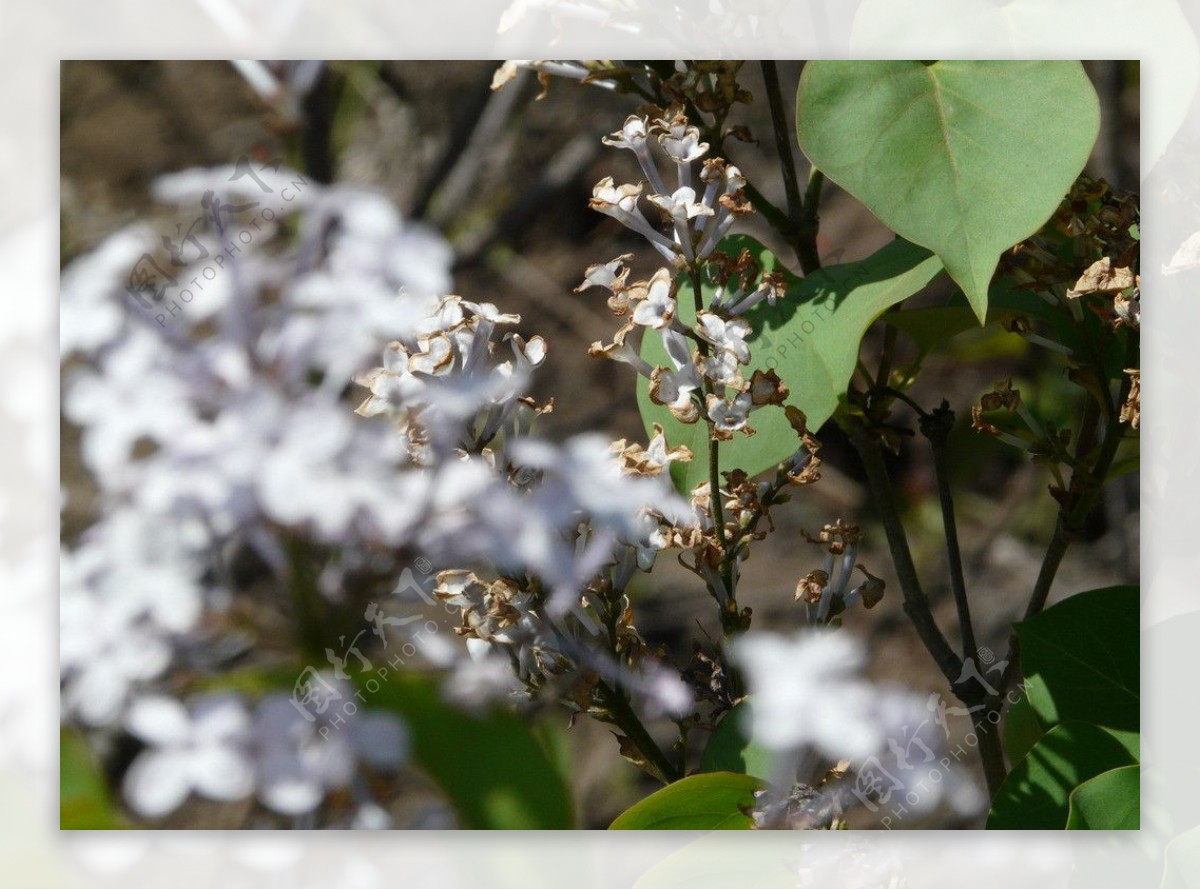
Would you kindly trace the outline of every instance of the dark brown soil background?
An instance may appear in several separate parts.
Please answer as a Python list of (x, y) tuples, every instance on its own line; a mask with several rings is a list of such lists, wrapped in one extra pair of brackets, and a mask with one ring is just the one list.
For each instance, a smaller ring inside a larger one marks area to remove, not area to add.
[[(599, 137), (618, 128), (637, 100), (558, 79), (540, 102), (536, 83), (527, 77), (494, 95), (488, 89), (495, 62), (388, 62), (378, 69), (356, 64), (339, 69), (360, 108), (351, 122), (336, 127), (334, 152), (313, 149), (304, 160), (312, 176), (379, 188), (405, 212), (440, 227), (457, 249), (456, 291), (521, 314), (523, 333), (540, 333), (551, 343), (548, 365), (537, 374), (538, 396), (556, 398), (545, 428), (554, 437), (594, 429), (619, 437), (645, 438), (633, 396), (633, 372), (586, 356), (588, 343), (609, 336), (616, 326), (598, 292), (572, 294), (586, 266), (631, 250), (650, 255), (615, 222), (586, 208), (592, 184), (606, 175), (637, 181), (631, 156), (602, 145)], [(178, 209), (155, 207), (148, 196), (152, 180), (163, 173), (201, 165), (228, 164), (255, 148), (279, 156), (288, 137), (233, 68), (222, 62), (86, 62), (63, 63), (61, 90), (61, 249), (64, 264), (128, 222), (150, 218), (165, 233), (173, 233)], [(797, 628), (803, 621), (791, 598), (797, 578), (819, 565), (819, 552), (802, 543), (801, 531), (841, 518), (866, 528), (864, 563), (888, 581), (888, 594), (879, 608), (849, 616), (847, 629), (869, 641), (872, 675), (948, 695), (945, 684), (904, 617), (890, 564), (853, 456), (834, 430), (825, 429), (824, 480), (773, 514), (778, 531), (755, 549), (744, 575), (742, 600), (754, 609), (757, 627)], [(956, 437), (957, 505), (977, 637), (1000, 657), (1035, 576), (1055, 516), (1044, 473), (1013, 452), (972, 434), (961, 422)], [(1110, 487), (1084, 541), (1070, 551), (1052, 596), (1138, 579), (1138, 490), (1136, 473)], [(913, 396), (929, 406), (946, 397), (962, 419), (978, 396), (1014, 372), (1062, 390), (1060, 373), (1042, 354), (996, 355), (990, 340), (967, 335), (958, 340), (955, 352), (930, 361)], [(927, 452), (919, 438), (906, 442), (894, 463), (918, 564), (946, 635), (956, 639), (955, 611), (947, 588), (941, 525)], [(1136, 63), (1087, 63), (1101, 96), (1105, 127), (1088, 171), (1124, 188), (1137, 188), (1138, 96)], [(637, 794), (637, 772), (621, 765), (606, 730), (581, 720), (568, 734), (583, 825), (602, 827)], [(663, 560), (637, 602), (645, 636), (684, 652), (697, 623), (713, 628), (711, 601), (691, 576)], [(887, 241), (890, 234), (852, 198), (829, 185), (822, 206), (821, 249), (833, 262), (866, 256)], [(783, 203), (774, 144), (757, 64), (747, 63), (742, 79), (756, 101), (739, 115), (760, 143), (732, 144), (731, 157), (768, 197)], [(62, 483), (71, 494), (63, 529), (69, 534), (87, 522), (91, 487), (77, 457), (77, 432), (63, 424)], [(333, 86), (324, 83), (308, 109), (320, 118)], [(794, 88), (801, 65), (781, 62), (783, 89)], [(751, 231), (772, 244), (769, 232), (752, 221)], [(975, 818), (952, 827), (978, 826)]]

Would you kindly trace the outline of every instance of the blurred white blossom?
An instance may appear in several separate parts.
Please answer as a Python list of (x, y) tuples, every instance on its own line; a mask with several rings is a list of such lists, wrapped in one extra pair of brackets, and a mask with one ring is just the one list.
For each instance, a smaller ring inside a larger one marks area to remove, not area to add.
[[(163, 695), (149, 695), (135, 700), (124, 719), (127, 730), (147, 746), (133, 761), (124, 778), (124, 794), (133, 810), (148, 818), (160, 818), (176, 810), (193, 793), (216, 800), (238, 800), (254, 795), (269, 809), (285, 817), (300, 817), (313, 812), (331, 790), (352, 786), (359, 762), (392, 773), (406, 761), (408, 750), (407, 732), (397, 718), (386, 713), (342, 706), (345, 700), (354, 701), (349, 687), (327, 678), (325, 688), (330, 690), (325, 712), (312, 721), (305, 718), (287, 695), (265, 695), (253, 710), (236, 693), (217, 693), (195, 696), (187, 704)], [(364, 799), (359, 808), (376, 806), (374, 800)]]
[(148, 696), (133, 702), (124, 723), (132, 734), (149, 745), (132, 763), (124, 778), (125, 797), (136, 812), (149, 818), (159, 818), (178, 808), (192, 792), (217, 800), (236, 800), (247, 796), (254, 788), (253, 766), (246, 755), (250, 718), (241, 700), (233, 695), (220, 694), (194, 699), (188, 708), (175, 699), (163, 696)]
[(731, 643), (732, 658), (745, 671), (749, 692), (753, 699), (751, 735), (773, 751), (786, 752), (812, 747), (831, 759), (866, 757), (884, 748), (885, 728), (876, 720), (876, 709), (885, 693), (859, 676), (865, 661), (865, 649), (856, 641), (843, 633), (812, 631), (790, 636), (753, 630)]

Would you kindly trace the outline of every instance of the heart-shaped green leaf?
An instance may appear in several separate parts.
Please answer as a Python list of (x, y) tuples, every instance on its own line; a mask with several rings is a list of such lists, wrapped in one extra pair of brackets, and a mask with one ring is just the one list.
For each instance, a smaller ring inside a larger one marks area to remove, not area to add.
[(1051, 729), (1034, 745), (1025, 758), (1015, 765), (997, 793), (987, 823), (987, 829), (1064, 829), (1068, 823), (1070, 793), (1089, 779), (1111, 769), (1132, 764), (1136, 761), (1123, 742), (1097, 725), (1076, 721), (1068, 721)]
[[(805, 412), (810, 430), (815, 431), (834, 413), (854, 371), (862, 338), (870, 323), (887, 309), (924, 288), (943, 268), (938, 259), (923, 249), (897, 239), (862, 261), (827, 267), (800, 280), (786, 272), (788, 295), (773, 307), (763, 303), (746, 314), (755, 332), (750, 339), (752, 368), (774, 369), (790, 391), (788, 402)], [(800, 444), (781, 407), (768, 405), (751, 413), (750, 424), (757, 432), (752, 437), (738, 434), (720, 446), (720, 470), (740, 468), (753, 476), (787, 458)], [(672, 465), (673, 478), (684, 493), (708, 478), (708, 437), (705, 423), (683, 424), (649, 399), (647, 381), (639, 379), (638, 402), (648, 432), (656, 422), (664, 427), (669, 445), (687, 445), (695, 455), (691, 463)], [(764, 270), (783, 271), (772, 253), (752, 239), (739, 236), (722, 241), (721, 250), (734, 254), (748, 247)], [(657, 331), (648, 330), (643, 338), (642, 355), (652, 366), (671, 366)], [(680, 320), (694, 324), (695, 308), (682, 290), (678, 300)], [(711, 301), (712, 291), (706, 288), (702, 294), (706, 304)]]
[(668, 830), (675, 829), (708, 830), (730, 830), (749, 829), (753, 823), (748, 813), (754, 803), (754, 792), (764, 786), (760, 781), (750, 776), (728, 772), (715, 772), (692, 775), (663, 788), (640, 801), (618, 816), (610, 826), (610, 830)]
[(1139, 592), (1136, 586), (1119, 586), (1079, 593), (1066, 599), (1016, 627), (1022, 668), (1027, 679), (1023, 693), (1042, 726), (1049, 727), (1065, 720), (1083, 720), (1120, 732), (1136, 734), (1140, 728), (1139, 657)]
[(1138, 830), (1140, 826), (1140, 766), (1132, 765), (1107, 771), (1081, 784), (1070, 794), (1067, 830)]
[(1035, 232), (1052, 214), (1087, 161), (1099, 129), (1099, 101), (1080, 63), (1068, 61), (824, 61), (807, 63), (797, 93), (798, 144), (815, 166), (865, 204), (879, 219), (903, 237), (936, 253), (965, 293), (979, 320), (986, 318), (988, 286), (1001, 252)]

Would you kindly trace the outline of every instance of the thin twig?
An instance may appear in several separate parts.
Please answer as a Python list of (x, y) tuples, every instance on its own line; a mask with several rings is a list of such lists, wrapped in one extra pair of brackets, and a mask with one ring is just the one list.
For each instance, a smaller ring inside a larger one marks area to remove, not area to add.
[(921, 431), (930, 442), (943, 522), (951, 586), (957, 610), (963, 649), (962, 653), (964, 660), (976, 658), (978, 650), (969, 608), (962, 557), (957, 531), (948, 460), (948, 438), (954, 422), (954, 415), (944, 399), (940, 407), (920, 420)]
[(862, 460), (871, 493), (880, 515), (904, 600), (904, 609), (923, 643), (952, 687), (957, 687), (962, 668), (962, 661), (949, 644), (934, 620), (927, 597), (920, 583), (882, 453), (880, 443), (871, 436), (860, 422), (849, 420), (844, 427), (849, 438)]
[(625, 693), (610, 686), (603, 680), (598, 680), (596, 686), (614, 723), (637, 748), (646, 759), (649, 772), (665, 784), (669, 784), (681, 777), (678, 770), (654, 740), (633, 710)]
[(802, 271), (807, 275), (819, 270), (821, 266), (816, 240), (819, 227), (819, 207), (824, 175), (813, 166), (810, 171), (805, 193), (801, 196), (794, 155), (792, 149), (792, 134), (784, 107), (775, 62), (762, 61), (762, 70), (787, 199), (790, 238)]
[(797, 254), (803, 271), (808, 275), (822, 268), (816, 241), (819, 229), (819, 213), (820, 199), (824, 182), (824, 175), (814, 166), (810, 171), (805, 193), (803, 209), (798, 228)]
[[(964, 683), (963, 661), (954, 651), (936, 624), (926, 595), (921, 587), (884, 461), (881, 446), (860, 423), (851, 421), (845, 425), (847, 433), (863, 462), (872, 496), (879, 510), (904, 600), (904, 610), (956, 696), (970, 707), (982, 704), (984, 692), (976, 682)], [(986, 719), (989, 708), (979, 708), (971, 713), (989, 793), (994, 796), (1006, 776), (1000, 739)]]
[(326, 65), (322, 70), (315, 87), (303, 101), (304, 123), (300, 138), (300, 150), (306, 174), (319, 183), (328, 184), (334, 180), (336, 161), (333, 143), (333, 131), (338, 106), (345, 88), (345, 76)]
[(763, 60), (761, 66), (769, 107), (772, 119), (777, 151), (780, 159), (787, 203), (789, 220), (794, 228), (798, 230), (803, 209), (803, 204), (791, 144), (790, 134), (781, 93), (776, 63), (771, 60)]

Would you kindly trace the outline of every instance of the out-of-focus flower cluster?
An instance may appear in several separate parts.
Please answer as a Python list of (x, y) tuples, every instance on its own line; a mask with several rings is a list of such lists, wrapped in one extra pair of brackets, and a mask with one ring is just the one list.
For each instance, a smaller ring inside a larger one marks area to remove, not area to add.
[(166, 695), (145, 695), (134, 702), (125, 718), (125, 729), (147, 746), (132, 762), (123, 781), (126, 798), (137, 813), (148, 818), (162, 817), (178, 808), (192, 792), (216, 801), (238, 801), (253, 795), (272, 813), (309, 821), (330, 791), (348, 788), (355, 803), (349, 817), (356, 827), (389, 827), (390, 819), (360, 787), (359, 773), (394, 772), (405, 760), (409, 746), (402, 724), (390, 714), (338, 708), (336, 700), (352, 700), (348, 685), (331, 677), (323, 683), (328, 692), (325, 713), (308, 720), (285, 694), (269, 694), (260, 699), (252, 712), (242, 697), (231, 693), (196, 694), (186, 704)]
[[(860, 676), (867, 659), (864, 644), (842, 633), (822, 627), (790, 636), (754, 630), (733, 641), (730, 655), (745, 673), (752, 704), (741, 715), (744, 735), (771, 754), (771, 784), (757, 796), (754, 814), (758, 828), (818, 828), (839, 826), (843, 814), (854, 806), (865, 806), (873, 812), (893, 801), (903, 801), (905, 816), (920, 816), (944, 805), (965, 814), (979, 807), (978, 793), (963, 769), (942, 754), (950, 735), (946, 714), (968, 715), (966, 709), (948, 708), (935, 693), (927, 698), (895, 684), (874, 684)], [(795, 783), (797, 768), (809, 773), (822, 757), (835, 764), (815, 786)]]
[[(371, 393), (358, 408), (360, 415), (389, 417), (415, 466), (428, 469), (432, 504), (416, 540), (445, 569), (438, 575), (437, 598), (459, 609), (470, 660), (455, 657), (437, 644), (426, 654), (455, 670), (449, 684), (457, 699), (477, 705), (491, 696), (519, 693), (528, 696), (544, 690), (578, 703), (600, 677), (644, 693), (653, 708), (681, 711), (689, 702), (682, 681), (645, 657), (646, 647), (625, 653), (624, 639), (611, 641), (611, 591), (620, 596), (636, 569), (650, 570), (657, 552), (670, 544), (669, 529), (692, 522), (691, 512), (660, 475), (679, 453), (667, 455), (660, 436), (646, 450), (585, 433), (557, 446), (532, 434), (533, 421), (552, 406), (540, 406), (522, 394), (530, 373), (544, 360), (544, 340), (499, 333), (499, 326), (518, 323), (519, 317), (499, 313), (494, 306), (446, 296), (412, 336), (388, 345), (383, 365), (357, 377)], [(641, 639), (628, 627), (625, 639)]]
[[(107, 739), (123, 731), (147, 745), (126, 775), (126, 799), (138, 813), (154, 819), (175, 810), (192, 792), (223, 801), (255, 794), (273, 812), (306, 820), (333, 789), (359, 788), (356, 767), (382, 753), (350, 756), (357, 729), (321, 734), (288, 699), (268, 696), (254, 706), (235, 693), (180, 702), (170, 694), (223, 667), (221, 651), (235, 658), (248, 643), (222, 639), (227, 623), (208, 620), (228, 610), (243, 593), (229, 562), (249, 550), (267, 570), (269, 590), (285, 612), (303, 573), (295, 549), (321, 548), (343, 565), (387, 563), (397, 552), (416, 553), (443, 568), (438, 595), (461, 607), (469, 648), (425, 652), (429, 660), (449, 669), (448, 694), (470, 705), (548, 686), (566, 695), (584, 678), (632, 691), (661, 711), (681, 712), (691, 702), (680, 678), (649, 657), (648, 647), (613, 653), (596, 641), (606, 632), (608, 604), (591, 599), (596, 579), (649, 568), (671, 529), (692, 520), (687, 506), (650, 467), (658, 455), (652, 442), (639, 472), (628, 471), (635, 447), (616, 453), (602, 436), (580, 436), (560, 446), (530, 435), (535, 418), (551, 408), (525, 396), (529, 375), (545, 359), (545, 341), (506, 330), (520, 320), (488, 304), (448, 295), (450, 253), (441, 240), (404, 221), (382, 197), (360, 190), (315, 186), (293, 172), (262, 170), (256, 194), (228, 168), (176, 174), (157, 184), (161, 199), (203, 204), (216, 224), (188, 236), (197, 263), (179, 275), (191, 289), (153, 302), (129, 285), (157, 245), (143, 227), (122, 231), (67, 268), (62, 282), (63, 413), (81, 429), (81, 454), (99, 493), (85, 511), (95, 519), (62, 550), (62, 646), (63, 718)], [(370, 391), (355, 416), (346, 400), (352, 379)], [(317, 586), (329, 597), (341, 597), (337, 572), (324, 571)], [(383, 718), (364, 708), (358, 723), (377, 728)], [(462, 565), (501, 575), (485, 585)]]
[[(351, 377), (388, 338), (405, 333), (438, 305), (432, 294), (448, 287), (450, 252), (441, 239), (405, 222), (384, 198), (356, 189), (317, 186), (290, 171), (263, 169), (252, 193), (234, 168), (189, 171), (160, 179), (156, 192), (166, 202), (203, 204), (217, 223), (189, 236), (194, 264), (177, 275), (191, 286), (153, 304), (131, 287), (132, 271), (156, 249), (150, 230), (138, 226), (119, 232), (70, 266), (62, 278), (63, 413), (81, 430), (81, 454), (98, 494), (82, 509), (95, 520), (63, 548), (61, 560), (61, 661), (64, 719), (105, 735), (123, 726), (145, 742), (171, 747), (168, 759), (141, 756), (128, 784), (131, 805), (147, 816), (162, 815), (183, 801), (188, 768), (168, 779), (166, 765), (205, 761), (189, 787), (216, 797), (247, 794), (250, 787), (184, 732), (181, 705), (159, 694), (170, 679), (221, 668), (221, 649), (229, 643), (206, 617), (225, 611), (239, 591), (229, 561), (248, 549), (269, 569), (275, 594), (285, 599), (289, 539), (360, 555), (406, 543), (422, 516), (422, 476), (400, 472), (410, 458), (387, 424), (356, 423), (342, 397)], [(261, 780), (256, 787), (276, 812), (311, 812), (324, 794), (285, 807)], [(185, 726), (208, 738), (213, 721), (197, 717)], [(232, 698), (217, 712), (222, 727), (241, 706)], [(163, 721), (144, 720), (150, 694)], [(329, 787), (350, 784), (353, 772), (342, 769)], [(258, 772), (282, 777), (277, 757)]]

